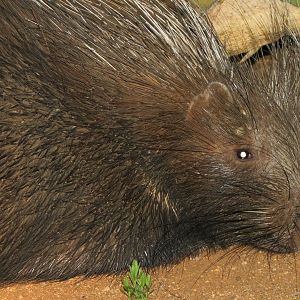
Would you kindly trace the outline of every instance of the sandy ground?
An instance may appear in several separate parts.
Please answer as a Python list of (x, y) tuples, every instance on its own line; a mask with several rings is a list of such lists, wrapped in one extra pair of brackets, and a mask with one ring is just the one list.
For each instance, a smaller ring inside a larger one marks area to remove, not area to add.
[[(299, 275), (297, 271), (297, 265), (299, 270), (300, 256), (275, 256), (268, 258), (265, 254), (249, 251), (234, 253), (229, 251), (194, 258), (168, 269), (157, 270), (152, 274), (154, 291), (149, 299), (195, 299), (208, 300), (212, 299), (233, 300), (264, 300), (268, 299), (279, 300), (300, 299), (299, 284)], [(14, 285), (0, 289), (0, 300), (56, 300), (60, 299), (75, 300), (108, 300), (127, 299), (120, 291), (121, 277), (103, 277), (86, 280), (76, 279), (58, 283), (20, 284)]]

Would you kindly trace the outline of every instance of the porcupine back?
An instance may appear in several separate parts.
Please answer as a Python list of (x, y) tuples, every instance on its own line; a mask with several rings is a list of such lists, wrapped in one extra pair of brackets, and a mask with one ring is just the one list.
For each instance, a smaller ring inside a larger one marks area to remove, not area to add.
[(157, 0), (48, 1), (34, 0), (23, 2), (0, 0), (0, 126), (0, 281), (5, 282), (32, 280), (65, 279), (78, 275), (89, 276), (123, 271), (133, 259), (137, 259), (146, 267), (174, 263), (205, 248), (248, 245), (276, 252), (292, 252), (298, 248), (297, 223), (298, 219), (299, 139), (299, 41), (294, 34), (296, 55), (290, 57), (288, 48), (272, 65), (270, 73), (258, 76), (251, 67), (243, 68), (231, 63), (204, 18), (198, 15), (186, 2), (179, 0), (162, 3)]

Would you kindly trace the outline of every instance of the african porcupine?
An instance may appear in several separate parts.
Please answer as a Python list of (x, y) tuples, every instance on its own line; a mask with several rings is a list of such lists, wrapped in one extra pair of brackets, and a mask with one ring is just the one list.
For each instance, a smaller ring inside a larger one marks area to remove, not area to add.
[(34, 0), (22, 1), (0, 0), (0, 83), (1, 92), (0, 113), (0, 282), (32, 280), (63, 279), (78, 275), (88, 276), (123, 271), (135, 257), (146, 267), (176, 262), (205, 248), (218, 248), (233, 245), (249, 245), (275, 252), (290, 252), (298, 249), (299, 189), (300, 114), (299, 99), (300, 60), (299, 40), (295, 37), (297, 55), (290, 58), (288, 54), (279, 56), (267, 76), (257, 76), (251, 67), (240, 67), (230, 61), (206, 21), (182, 0), (171, 1), (166, 5), (157, 0), (84, 0), (64, 1)]

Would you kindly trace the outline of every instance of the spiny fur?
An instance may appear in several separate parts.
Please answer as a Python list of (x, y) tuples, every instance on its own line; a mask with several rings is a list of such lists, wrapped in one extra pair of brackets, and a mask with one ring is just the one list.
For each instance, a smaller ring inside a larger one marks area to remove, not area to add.
[[(291, 33), (296, 47), (272, 52), (273, 61), (266, 72), (257, 72), (250, 66), (240, 66), (231, 62), (205, 18), (196, 13), (185, 1), (132, 0), (20, 1), (0, 0), (0, 212), (0, 282), (64, 279), (79, 275), (89, 276), (124, 271), (133, 259), (137, 259), (146, 267), (175, 263), (206, 248), (218, 248), (233, 245), (248, 245), (276, 252), (291, 252), (297, 249), (299, 208), (299, 174), (300, 69), (299, 40), (296, 33)], [(242, 163), (235, 155), (238, 149), (246, 149), (254, 156)]]

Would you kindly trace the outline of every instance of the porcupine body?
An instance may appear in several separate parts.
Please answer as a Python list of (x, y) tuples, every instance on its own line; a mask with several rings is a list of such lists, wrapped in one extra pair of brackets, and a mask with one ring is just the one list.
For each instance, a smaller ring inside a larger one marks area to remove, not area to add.
[(186, 2), (179, 0), (169, 1), (168, 5), (156, 0), (48, 1), (36, 0), (22, 1), (0, 0), (0, 282), (64, 279), (79, 275), (89, 276), (124, 271), (134, 258), (146, 267), (175, 263), (206, 248), (216, 249), (231, 246), (251, 246), (273, 252), (293, 252), (299, 248), (299, 224), (300, 82), (299, 42), (295, 34), (296, 54), (290, 57), (288, 47), (280, 56), (273, 52), (274, 62), (268, 72), (258, 76), (251, 67), (244, 68), (231, 63), (210, 27)]

